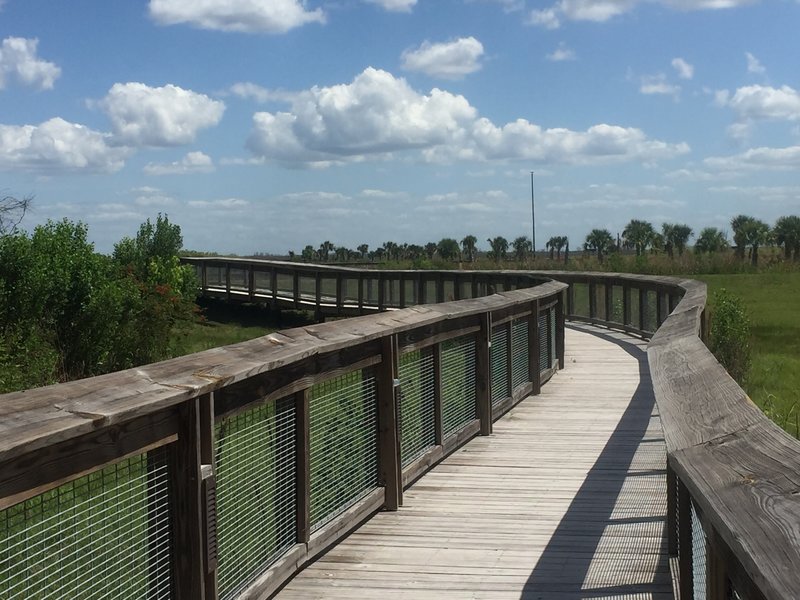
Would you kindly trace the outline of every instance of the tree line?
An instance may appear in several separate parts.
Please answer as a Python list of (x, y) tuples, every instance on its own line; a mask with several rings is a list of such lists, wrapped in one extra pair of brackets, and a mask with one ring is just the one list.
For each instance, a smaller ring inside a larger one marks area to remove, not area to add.
[[(694, 240), (693, 251), (699, 254), (711, 254), (723, 251), (733, 246), (736, 256), (744, 261), (746, 254), (753, 265), (757, 266), (759, 248), (768, 245), (783, 247), (786, 260), (800, 261), (800, 217), (793, 215), (780, 217), (772, 227), (757, 218), (746, 215), (737, 215), (731, 222), (733, 237), (732, 244), (724, 231), (713, 227), (703, 228)], [(352, 262), (361, 261), (378, 262), (435, 260), (475, 262), (482, 252), (474, 235), (467, 235), (460, 242), (453, 238), (446, 238), (421, 245), (389, 241), (371, 250), (368, 244), (361, 244), (354, 250), (325, 241), (318, 247), (306, 245), (299, 256), (304, 262)], [(637, 257), (656, 252), (665, 254), (671, 259), (684, 254), (695, 234), (691, 226), (681, 223), (663, 223), (660, 232), (647, 220), (632, 219), (615, 239), (608, 229), (592, 229), (585, 239), (582, 248), (584, 252), (594, 254), (601, 263), (609, 253), (625, 250), (634, 251)], [(521, 263), (533, 254), (530, 237), (520, 236), (511, 241), (501, 236), (486, 239), (488, 247), (484, 255), (496, 262), (512, 259)], [(561, 260), (563, 254), (565, 262), (569, 260), (570, 246), (568, 236), (553, 236), (544, 244), (551, 260)], [(290, 251), (290, 257), (295, 258), (295, 253)]]

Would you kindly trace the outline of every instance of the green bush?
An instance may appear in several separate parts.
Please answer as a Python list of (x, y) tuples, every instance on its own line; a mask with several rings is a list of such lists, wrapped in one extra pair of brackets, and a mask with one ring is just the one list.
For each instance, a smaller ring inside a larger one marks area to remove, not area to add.
[(710, 349), (734, 380), (743, 386), (751, 363), (751, 340), (750, 321), (747, 312), (741, 299), (723, 288), (714, 293), (712, 302), (710, 331), (709, 341)]

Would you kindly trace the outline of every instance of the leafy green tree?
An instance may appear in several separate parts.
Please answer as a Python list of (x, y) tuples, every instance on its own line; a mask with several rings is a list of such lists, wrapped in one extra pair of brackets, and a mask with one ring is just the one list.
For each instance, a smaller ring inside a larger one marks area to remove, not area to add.
[(656, 233), (651, 223), (642, 220), (632, 219), (624, 228), (622, 234), (624, 246), (628, 248), (634, 248), (636, 252), (636, 256), (643, 256), (649, 246), (653, 244)]
[(726, 235), (718, 229), (713, 227), (705, 227), (700, 233), (694, 246), (695, 253), (715, 253), (724, 250), (728, 245)]
[(749, 245), (752, 266), (757, 266), (758, 262), (758, 251), (760, 246), (768, 243), (770, 234), (770, 228), (766, 223), (753, 217), (745, 215), (738, 215), (732, 220), (731, 225), (734, 231), (734, 240), (736, 244), (737, 256), (743, 261), (745, 250)]
[(362, 244), (357, 247), (357, 249), (360, 254), (361, 260), (366, 259), (369, 251), (369, 248), (368, 244)]
[(742, 385), (747, 376), (751, 362), (750, 329), (750, 322), (742, 300), (725, 289), (721, 289), (714, 294), (711, 309), (711, 318), (709, 336), (709, 348), (719, 361), (726, 369), (733, 379)]
[(663, 223), (662, 228), (663, 246), (669, 257), (673, 259), (675, 250), (678, 251), (679, 256), (683, 255), (688, 241), (693, 234), (692, 230), (688, 225), (682, 224)]
[(549, 249), (549, 255), (550, 260), (554, 260), (555, 256), (555, 251), (558, 237), (553, 237), (549, 238), (545, 245), (545, 249)]
[(461, 244), (462, 250), (468, 262), (474, 262), (476, 258), (477, 254), (477, 238), (472, 235), (467, 235), (461, 240)]
[(501, 260), (505, 260), (506, 258), (509, 245), (507, 239), (502, 236), (498, 236), (494, 238), (487, 239), (491, 249), (489, 253), (490, 257), (498, 264)]
[(775, 241), (778, 245), (783, 246), (784, 251), (784, 255), (787, 260), (792, 259), (796, 261), (800, 260), (800, 216), (790, 215), (792, 216), (783, 216), (778, 219), (773, 230)]
[(427, 258), (432, 260), (438, 249), (438, 245), (434, 242), (429, 242), (424, 246), (424, 251)]
[(746, 231), (753, 219), (753, 217), (740, 214), (733, 218), (731, 222), (731, 226), (733, 231), (733, 240), (735, 247), (735, 254), (740, 260), (744, 260), (747, 243), (747, 235)]
[(443, 238), (437, 245), (437, 251), (440, 257), (444, 260), (453, 260), (459, 257), (460, 251), (459, 244), (455, 239), (449, 238)]
[(306, 245), (303, 249), (301, 253), (302, 260), (305, 262), (313, 262), (316, 253), (312, 245)]
[(512, 247), (514, 251), (514, 259), (520, 262), (524, 261), (527, 255), (531, 253), (532, 249), (532, 245), (530, 239), (525, 236), (518, 236), (512, 243)]
[(611, 251), (614, 247), (614, 239), (611, 234), (607, 229), (593, 229), (587, 236), (583, 246), (585, 250), (595, 252), (599, 263), (602, 263), (604, 255)]

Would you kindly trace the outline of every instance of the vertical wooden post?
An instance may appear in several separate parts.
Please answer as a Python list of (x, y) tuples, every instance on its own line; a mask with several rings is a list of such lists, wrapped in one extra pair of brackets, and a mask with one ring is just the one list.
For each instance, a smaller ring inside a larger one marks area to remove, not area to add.
[(322, 312), (322, 273), (319, 271), (315, 271), (315, 321), (322, 322), (324, 318)]
[(529, 375), (533, 387), (532, 394), (537, 395), (541, 393), (540, 348), (540, 335), (547, 335), (547, 331), (542, 331), (539, 325), (539, 311), (540, 301), (537, 299), (531, 303), (532, 313), (530, 318), (528, 331), (529, 357)]
[(255, 298), (256, 287), (255, 286), (255, 272), (254, 265), (250, 264), (248, 270), (248, 294), (251, 301)]
[(473, 299), (479, 297), (478, 280), (474, 273), (470, 275), (471, 295)]
[(202, 291), (206, 291), (208, 287), (207, 262), (203, 262), (202, 265), (201, 277), (201, 281)]
[(707, 592), (706, 596), (708, 600), (727, 600), (731, 597), (729, 593), (729, 580), (722, 545), (723, 543), (714, 532), (707, 536), (706, 547), (706, 580)]
[(565, 369), (565, 324), (564, 301), (564, 292), (558, 294), (558, 301), (555, 308), (556, 322), (556, 351), (559, 367), (559, 369)]
[(678, 522), (677, 517), (678, 501), (677, 477), (667, 460), (666, 472), (667, 494), (667, 512), (666, 516), (667, 540), (667, 549), (669, 557), (675, 557), (678, 553)]
[(660, 290), (656, 288), (656, 327), (658, 327), (662, 324), (666, 317), (666, 308), (664, 298), (664, 293)]
[(231, 293), (231, 268), (230, 263), (225, 263), (225, 279), (226, 299), (230, 301)]
[(293, 284), (293, 296), (294, 308), (300, 308), (300, 275), (299, 271), (295, 270), (292, 274)]
[(379, 480), (385, 488), (385, 508), (390, 511), (396, 511), (402, 504), (402, 469), (400, 455), (400, 425), (398, 417), (399, 408), (397, 398), (395, 383), (398, 377), (398, 340), (396, 334), (382, 337), (382, 359), (378, 369), (378, 432)]
[(178, 440), (169, 446), (168, 468), (171, 494), (170, 518), (173, 527), (174, 547), (179, 550), (173, 553), (173, 579), (175, 586), (175, 597), (179, 600), (206, 600), (204, 563), (205, 553), (201, 483), (201, 421), (200, 398), (193, 398), (180, 405), (177, 410), (179, 415)]
[(381, 312), (385, 310), (386, 301), (385, 294), (385, 284), (386, 280), (385, 273), (381, 271), (378, 276), (378, 308)]
[(441, 345), (437, 343), (432, 347), (434, 382), (434, 417), (435, 443), (442, 446), (444, 437), (443, 428), (443, 408), (442, 385)]
[(303, 544), (307, 544), (310, 538), (311, 527), (310, 502), (310, 402), (311, 392), (310, 388), (295, 393), (295, 430), (296, 450), (295, 459), (297, 511), (296, 520), (297, 542)]
[(364, 315), (364, 275), (361, 271), (358, 276), (358, 309), (359, 315)]
[(631, 304), (630, 300), (631, 292), (631, 286), (627, 283), (623, 283), (623, 289), (622, 293), (623, 297), (623, 325), (627, 326), (631, 326)]
[(216, 470), (214, 442), (215, 438), (215, 426), (214, 397), (212, 393), (200, 397), (199, 401), (200, 417), (200, 450), (203, 503), (203, 531), (205, 554), (204, 586), (207, 600), (216, 600), (218, 595), (217, 586), (217, 518), (216, 495)]
[(513, 319), (508, 321), (504, 324), (507, 334), (506, 357), (507, 371), (506, 369), (507, 381), (507, 388), (509, 391), (509, 397), (513, 397), (514, 386), (513, 373)]
[(399, 302), (400, 308), (405, 308), (407, 304), (406, 303), (406, 292), (405, 285), (406, 281), (405, 276), (401, 273), (399, 276)]
[(343, 274), (341, 273), (337, 273), (336, 280), (336, 299), (337, 315), (341, 316), (343, 310), (344, 298)]
[(604, 285), (605, 291), (605, 311), (604, 318), (607, 323), (611, 322), (613, 318), (614, 311), (613, 310), (613, 291), (614, 285), (610, 280), (606, 280)]
[(444, 288), (444, 278), (442, 272), (437, 272), (435, 281), (436, 281), (436, 303), (442, 303), (446, 301), (445, 297)]
[(480, 434), (486, 436), (492, 433), (491, 375), (491, 362), (490, 353), (492, 333), (491, 312), (480, 315), (480, 329), (477, 335), (476, 342), (476, 413), (480, 421)]
[(691, 499), (688, 491), (679, 478), (677, 482), (678, 490), (678, 533), (679, 555), (679, 595), (681, 599), (688, 599), (693, 597), (692, 533), (691, 514)]
[(277, 268), (273, 267), (270, 272), (271, 299), (271, 309), (276, 311), (277, 307), (277, 296), (278, 292), (277, 287), (278, 287), (277, 280), (278, 279), (277, 272)]
[(567, 291), (567, 305), (566, 309), (567, 315), (571, 317), (574, 316), (574, 283), (570, 282)]
[(680, 298), (678, 295), (670, 293), (669, 296), (669, 313), (671, 314), (675, 309), (680, 300)]
[(588, 281), (589, 307), (589, 318), (593, 320), (596, 318), (597, 307), (596, 306), (596, 285), (594, 281)]

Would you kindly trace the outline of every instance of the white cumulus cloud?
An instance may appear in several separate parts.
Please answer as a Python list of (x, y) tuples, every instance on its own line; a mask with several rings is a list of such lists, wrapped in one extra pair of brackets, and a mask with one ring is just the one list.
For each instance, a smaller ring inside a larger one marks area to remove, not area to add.
[(37, 55), (38, 39), (31, 39), (15, 37), (10, 37), (3, 39), (0, 48), (0, 89), (5, 88), (7, 79), (14, 79), (21, 84), (44, 90), (53, 88), (55, 80), (60, 76), (61, 70), (56, 64), (40, 59)]
[(53, 118), (38, 125), (0, 125), (0, 170), (23, 170), (46, 173), (56, 171), (60, 172), (79, 171), (102, 172), (113, 172), (122, 168), (125, 158), (130, 155), (131, 149), (109, 145), (109, 136), (81, 125), (72, 123), (60, 118)]
[(417, 3), (418, 0), (363, 0), (368, 3), (377, 5), (388, 11), (395, 12), (410, 12)]
[(116, 142), (123, 145), (144, 146), (174, 146), (193, 142), (199, 130), (214, 126), (219, 123), (225, 109), (224, 102), (213, 100), (205, 95), (170, 84), (162, 87), (151, 87), (141, 83), (115, 83), (99, 104), (111, 121)]
[(675, 70), (679, 78), (689, 80), (693, 79), (694, 73), (694, 67), (682, 58), (678, 57), (672, 60), (671, 63), (672, 66)]
[[(605, 22), (614, 18), (632, 11), (645, 0), (559, 0), (551, 6), (541, 9), (535, 9), (530, 12), (527, 23), (537, 25), (550, 29), (558, 28), (565, 21), (580, 21)], [(673, 9), (687, 11), (696, 10), (727, 9), (754, 3), (760, 0), (652, 0)]]
[(791, 170), (800, 168), (800, 145), (780, 148), (766, 147), (753, 148), (736, 155), (721, 157), (709, 157), (704, 160), (704, 164), (711, 169), (726, 171), (740, 171), (745, 169), (756, 170), (766, 169), (777, 170)]
[(720, 97), (720, 101), (724, 100), (724, 104), (735, 111), (739, 119), (743, 121), (752, 120), (777, 120), (796, 121), (800, 120), (800, 92), (786, 85), (779, 88), (759, 85), (740, 87), (728, 98)]
[(640, 93), (647, 95), (670, 95), (677, 99), (681, 90), (680, 86), (668, 82), (664, 74), (657, 74), (659, 75), (645, 76), (641, 78)]
[(577, 58), (576, 54), (574, 50), (568, 47), (563, 43), (563, 42), (559, 44), (558, 48), (551, 53), (547, 54), (546, 57), (549, 60), (555, 62), (559, 62), (575, 60)]
[(294, 96), (293, 92), (288, 92), (284, 90), (272, 90), (251, 82), (239, 82), (232, 85), (227, 93), (229, 93), (240, 98), (253, 100), (260, 103), (264, 103), (274, 101), (279, 101), (283, 102), (290, 101)]
[(466, 37), (451, 42), (437, 43), (423, 42), (420, 47), (412, 50), (406, 50), (402, 55), (402, 68), (411, 71), (422, 72), (428, 75), (445, 79), (459, 79), (480, 69), (481, 65), (480, 60), (484, 53), (483, 44), (473, 37)]
[(148, 163), (143, 170), (145, 174), (157, 176), (162, 175), (175, 175), (201, 173), (208, 173), (214, 171), (214, 165), (212, 159), (207, 155), (202, 152), (197, 151), (190, 152), (180, 160), (169, 163)]
[(602, 163), (612, 161), (638, 160), (648, 162), (689, 152), (687, 144), (673, 144), (649, 139), (640, 129), (600, 124), (581, 132), (558, 128), (546, 129), (522, 119), (500, 126), (480, 116), (464, 97), (435, 88), (428, 94), (421, 94), (412, 89), (405, 80), (382, 70), (368, 68), (350, 83), (321, 88), (316, 87), (298, 94), (289, 112), (259, 112), (254, 115), (254, 128), (246, 145), (257, 157), (300, 166), (320, 165), (385, 156), (391, 152), (420, 150), (424, 159), (433, 162), (504, 160), (526, 159), (544, 163)]
[(745, 55), (747, 63), (747, 72), (754, 74), (764, 74), (766, 70), (765, 68), (755, 56), (749, 52), (746, 52)]
[(150, 0), (149, 12), (152, 19), (162, 25), (188, 24), (203, 29), (251, 33), (283, 33), (309, 23), (325, 23), (325, 13), (320, 9), (308, 11), (301, 0)]

